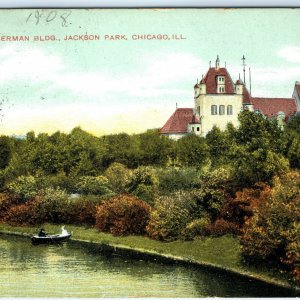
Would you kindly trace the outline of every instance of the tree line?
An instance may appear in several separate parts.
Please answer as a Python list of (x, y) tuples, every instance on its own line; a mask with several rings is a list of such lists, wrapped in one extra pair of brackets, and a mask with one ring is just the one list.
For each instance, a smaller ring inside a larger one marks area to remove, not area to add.
[(5, 136), (0, 136), (0, 187), (2, 188), (10, 181), (21, 175), (44, 176), (64, 176), (74, 178), (81, 176), (99, 176), (113, 163), (120, 163), (130, 169), (134, 169), (140, 166), (150, 166), (162, 168), (173, 167), (183, 168), (188, 167), (200, 170), (204, 167), (213, 169), (219, 166), (229, 166), (235, 175), (235, 182), (238, 187), (245, 187), (260, 181), (268, 181), (276, 174), (287, 171), (288, 168), (300, 168), (300, 116), (291, 119), (283, 131), (278, 125), (275, 119), (267, 119), (263, 115), (248, 111), (243, 111), (239, 116), (240, 125), (237, 129), (229, 123), (225, 132), (216, 127), (209, 132), (205, 138), (192, 134), (175, 141), (160, 135), (158, 130), (149, 130), (143, 133), (130, 135), (125, 133), (114, 134), (97, 137), (77, 127), (68, 133), (57, 132), (51, 135), (43, 133), (37, 135), (33, 132), (29, 132), (24, 139)]
[[(215, 126), (205, 138), (190, 134), (176, 141), (160, 135), (158, 130), (149, 130), (140, 134), (114, 134), (97, 137), (77, 127), (68, 134), (57, 132), (51, 135), (29, 132), (24, 139), (5, 136), (0, 136), (0, 221), (15, 225), (35, 225), (47, 222), (95, 226), (98, 230), (118, 235), (141, 234), (161, 241), (191, 240), (207, 236), (216, 236), (231, 234), (239, 237), (243, 256), (251, 262), (268, 262), (291, 274), (294, 281), (300, 283), (300, 170), (300, 116), (292, 117), (284, 128), (278, 126), (276, 119), (269, 119), (258, 113), (245, 110), (239, 114), (240, 127), (236, 128), (230, 123), (223, 132)], [(76, 199), (69, 196), (73, 193), (79, 193)]]

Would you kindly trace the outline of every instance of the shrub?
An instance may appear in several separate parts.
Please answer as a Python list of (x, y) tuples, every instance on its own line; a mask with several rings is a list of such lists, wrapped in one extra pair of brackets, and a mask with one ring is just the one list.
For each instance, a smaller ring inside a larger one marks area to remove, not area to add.
[(201, 187), (193, 192), (195, 199), (200, 211), (205, 211), (210, 217), (213, 221), (217, 219), (222, 209), (227, 197), (226, 187), (230, 179), (230, 170), (223, 168), (218, 168), (213, 171), (202, 174), (201, 183), (200, 181)]
[(32, 176), (19, 176), (17, 179), (7, 184), (7, 190), (11, 193), (16, 197), (23, 201), (27, 201), (29, 199), (34, 198), (37, 194), (37, 190), (36, 181), (34, 177)]
[(59, 188), (55, 188), (49, 187), (51, 188), (47, 188), (40, 193), (40, 197), (38, 197), (36, 201), (38, 201), (37, 208), (37, 213), (44, 222), (61, 223), (69, 222), (70, 200), (68, 194), (64, 191)]
[(75, 186), (78, 181), (78, 178), (75, 178), (71, 176), (67, 176), (64, 172), (58, 172), (57, 174), (53, 175), (46, 175), (42, 174), (41, 176), (36, 176), (36, 182), (39, 190), (48, 188), (49, 187), (64, 189), (70, 193), (76, 192)]
[(79, 180), (76, 186), (78, 192), (86, 195), (91, 194), (98, 195), (102, 195), (111, 193), (111, 191), (108, 187), (109, 183), (107, 178), (103, 176), (96, 176), (98, 177), (90, 176), (81, 176), (83, 177), (79, 177)]
[(141, 234), (145, 234), (145, 229), (149, 220), (150, 208), (148, 204), (132, 196), (128, 195), (121, 195), (114, 197), (110, 200), (101, 204), (97, 207), (96, 220), (96, 228), (101, 231), (111, 233), (115, 235)]
[(151, 204), (152, 203), (157, 191), (158, 184), (158, 180), (155, 173), (153, 168), (149, 167), (141, 166), (134, 170), (132, 175), (128, 183), (127, 187), (127, 191), (132, 194)]
[(254, 213), (254, 209), (259, 205), (264, 202), (266, 198), (270, 197), (271, 189), (269, 186), (263, 183), (257, 183), (251, 188), (245, 188), (241, 191), (237, 191), (234, 198), (229, 197), (223, 208), (222, 207), (221, 216), (222, 218), (228, 221), (236, 224), (240, 227), (242, 227), (244, 223), (248, 218), (252, 217)]
[(43, 223), (37, 213), (37, 208), (38, 202), (34, 199), (21, 204), (10, 207), (6, 213), (4, 217), (4, 221), (12, 225), (33, 225), (41, 223)]
[(241, 242), (243, 254), (247, 257), (263, 259), (273, 262), (281, 263), (289, 268), (293, 273), (296, 279), (298, 278), (299, 270), (299, 244), (300, 228), (299, 224), (300, 216), (300, 172), (290, 172), (281, 178), (275, 178), (274, 187), (269, 198), (255, 209), (253, 216), (246, 221), (242, 231)]
[(193, 221), (188, 224), (187, 225), (183, 232), (183, 237), (188, 240), (191, 240), (199, 236), (204, 236), (208, 234), (207, 227), (208, 227), (210, 223), (210, 219), (208, 217), (204, 217), (202, 218), (193, 220)]
[(82, 224), (93, 225), (95, 224), (96, 216), (96, 209), (99, 204), (100, 200), (98, 198), (94, 199), (90, 197), (80, 197), (74, 201), (74, 200), (70, 202), (69, 209), (69, 216), (68, 218), (70, 223), (77, 224)]
[(118, 163), (115, 162), (108, 167), (104, 174), (108, 181), (109, 186), (114, 192), (119, 193), (123, 193), (126, 191), (126, 187), (128, 184), (130, 180), (131, 174), (132, 176), (132, 171), (128, 169), (124, 164)]
[(217, 219), (214, 223), (210, 224), (207, 224), (206, 228), (205, 226), (205, 231), (207, 235), (217, 236), (221, 236), (227, 234), (238, 234), (239, 232), (239, 227), (236, 223), (230, 222), (226, 220), (222, 219)]
[(300, 283), (300, 242), (299, 238), (300, 234), (300, 222), (294, 222), (293, 226), (288, 235), (289, 242), (286, 248), (286, 252), (285, 256), (282, 260), (282, 263), (288, 267), (291, 271), (292, 274), (296, 281)]
[(190, 193), (179, 191), (170, 196), (166, 196), (158, 197), (155, 201), (154, 208), (151, 213), (151, 217), (149, 223), (147, 227), (147, 232), (150, 237), (154, 239), (168, 241), (176, 240), (184, 235), (184, 230), (186, 227), (193, 219), (197, 210), (196, 203), (193, 197)]
[(0, 193), (0, 219), (1, 219), (5, 216), (7, 212), (10, 208), (18, 203), (18, 199), (15, 198), (11, 195), (9, 195), (5, 193)]
[(177, 190), (189, 190), (194, 188), (199, 187), (199, 172), (194, 168), (177, 168), (173, 168), (163, 169), (158, 172), (159, 187), (160, 191), (166, 194), (171, 193)]

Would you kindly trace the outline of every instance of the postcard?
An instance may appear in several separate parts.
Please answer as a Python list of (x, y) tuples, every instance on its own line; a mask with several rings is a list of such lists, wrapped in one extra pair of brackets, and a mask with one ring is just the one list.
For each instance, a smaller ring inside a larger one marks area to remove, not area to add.
[(0, 9), (0, 297), (31, 298), (109, 298), (150, 297), (165, 298), (238, 297), (299, 297), (300, 277), (299, 219), (300, 215), (300, 26), (300, 9), (280, 8), (268, 9), (176, 8), (154, 9), (34, 9)]

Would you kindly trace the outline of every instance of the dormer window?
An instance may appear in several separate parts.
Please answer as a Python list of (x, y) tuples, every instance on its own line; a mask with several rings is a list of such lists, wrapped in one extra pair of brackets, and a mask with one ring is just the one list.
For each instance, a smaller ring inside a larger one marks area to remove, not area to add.
[(225, 76), (217, 76), (217, 93), (225, 93)]
[(218, 89), (218, 93), (225, 93), (225, 87), (223, 86), (219, 86)]
[(225, 84), (225, 77), (223, 76), (217, 76), (217, 83), (220, 84)]

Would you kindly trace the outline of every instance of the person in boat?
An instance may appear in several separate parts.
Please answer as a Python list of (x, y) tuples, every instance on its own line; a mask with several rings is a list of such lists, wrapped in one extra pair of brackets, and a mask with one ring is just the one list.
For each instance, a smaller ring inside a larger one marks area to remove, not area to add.
[(65, 226), (62, 226), (61, 228), (62, 232), (61, 235), (68, 235), (69, 234), (67, 230), (66, 231)]
[(45, 229), (42, 228), (42, 230), (41, 228), (38, 234), (39, 237), (43, 237), (47, 236), (47, 232), (46, 234)]

